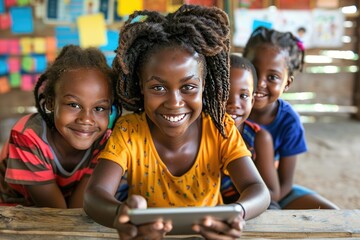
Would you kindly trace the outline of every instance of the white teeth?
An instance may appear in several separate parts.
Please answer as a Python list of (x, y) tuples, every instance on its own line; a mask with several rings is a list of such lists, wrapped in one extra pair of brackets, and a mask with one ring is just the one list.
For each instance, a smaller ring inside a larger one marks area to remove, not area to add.
[(265, 95), (266, 94), (258, 93), (254, 93), (254, 96), (259, 97), (264, 97)]
[(181, 114), (183, 115), (175, 116), (170, 116), (162, 115), (165, 119), (171, 122), (177, 122), (182, 120), (186, 115), (187, 114)]
[(232, 118), (235, 119), (238, 117), (235, 115), (231, 115)]

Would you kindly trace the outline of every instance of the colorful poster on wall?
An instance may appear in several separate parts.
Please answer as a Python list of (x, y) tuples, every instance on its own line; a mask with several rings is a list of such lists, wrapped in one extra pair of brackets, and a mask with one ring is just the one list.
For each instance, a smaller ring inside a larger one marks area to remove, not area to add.
[(51, 0), (45, 0), (45, 6), (46, 12), (44, 20), (45, 23), (56, 24), (61, 24), (59, 23), (68, 24), (75, 23), (77, 18), (80, 16), (94, 14), (102, 13), (104, 15), (107, 25), (113, 21), (114, 5), (114, 0), (69, 0), (65, 1)]
[(263, 26), (271, 29), (273, 24), (276, 20), (276, 12), (267, 9), (259, 10), (251, 10), (243, 8), (239, 8), (234, 11), (234, 19), (235, 29), (233, 37), (233, 44), (236, 46), (245, 46), (246, 43), (252, 32), (256, 27)]
[(313, 46), (312, 39), (313, 30), (312, 25), (312, 18), (313, 16), (312, 11), (304, 10), (284, 10), (282, 11), (278, 11), (276, 22), (274, 24), (274, 28), (281, 31), (287, 31), (291, 32), (303, 42), (305, 48), (309, 48)]
[(344, 20), (345, 22), (344, 14), (339, 10), (331, 10), (317, 9), (313, 11), (313, 21), (312, 28), (313, 26), (312, 42), (315, 47), (338, 47), (342, 46), (342, 37), (344, 33)]
[(342, 47), (342, 37), (344, 33), (344, 14), (339, 10), (327, 10), (323, 9), (305, 10), (278, 10), (274, 9), (252, 10), (241, 8), (234, 10), (234, 20), (235, 30), (233, 36), (233, 43), (235, 46), (244, 47), (253, 30), (258, 26), (262, 26), (280, 31), (288, 31), (292, 33), (297, 37), (303, 41), (305, 48), (322, 47)]

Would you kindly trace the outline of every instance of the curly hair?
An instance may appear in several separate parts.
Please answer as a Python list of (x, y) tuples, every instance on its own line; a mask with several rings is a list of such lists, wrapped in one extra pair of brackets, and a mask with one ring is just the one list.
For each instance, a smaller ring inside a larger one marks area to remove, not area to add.
[[(78, 46), (72, 45), (68, 45), (63, 48), (55, 60), (38, 79), (34, 89), (35, 105), (38, 112), (39, 112), (49, 128), (54, 128), (54, 116), (46, 108), (46, 100), (55, 97), (55, 87), (63, 74), (67, 71), (82, 68), (90, 68), (98, 70), (108, 77), (109, 83), (112, 89), (114, 89), (115, 85), (114, 77), (112, 69), (108, 65), (105, 57), (101, 51), (94, 47), (83, 49)], [(112, 99), (116, 93), (112, 92)], [(118, 106), (118, 109), (121, 113), (121, 110)]]
[(194, 54), (198, 53), (200, 62), (203, 65), (205, 77), (205, 87), (203, 95), (203, 111), (210, 115), (216, 126), (224, 137), (225, 135), (223, 121), (226, 103), (229, 92), (229, 49), (230, 43), (229, 36), (230, 30), (228, 17), (225, 12), (218, 8), (214, 7), (207, 7), (191, 5), (182, 5), (178, 10), (165, 16), (155, 11), (135, 11), (124, 24), (120, 31), (120, 38), (116, 56), (113, 62), (113, 68), (117, 78), (116, 89), (116, 94), (124, 108), (129, 111), (140, 112), (144, 111), (144, 101), (140, 89), (140, 81), (138, 74), (142, 67), (150, 59), (151, 55), (159, 50), (168, 47), (177, 47), (188, 51)]
[(303, 68), (305, 52), (302, 42), (290, 32), (281, 32), (273, 29), (269, 29), (264, 27), (259, 27), (253, 31), (245, 46), (243, 56), (250, 59), (254, 51), (255, 47), (262, 44), (269, 44), (278, 47), (279, 49), (287, 52), (287, 65), (289, 73), (289, 76), (294, 76), (295, 71), (299, 70), (301, 72)]

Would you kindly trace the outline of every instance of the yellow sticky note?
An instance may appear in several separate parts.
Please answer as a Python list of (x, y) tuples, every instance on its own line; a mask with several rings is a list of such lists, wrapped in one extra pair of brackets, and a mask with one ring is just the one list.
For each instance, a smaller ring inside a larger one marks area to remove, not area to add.
[(41, 37), (37, 37), (33, 38), (33, 47), (34, 53), (36, 53), (41, 54), (46, 52), (46, 43), (45, 38)]
[(32, 45), (33, 43), (32, 38), (26, 37), (22, 37), (24, 38), (21, 38), (19, 42), (20, 42), (20, 45), (21, 53), (25, 55), (32, 53)]
[(106, 25), (105, 19), (103, 14), (101, 13), (97, 13), (99, 14), (84, 15), (77, 18), (77, 23), (79, 34), (80, 46), (84, 48), (91, 47), (99, 47), (99, 46), (107, 44)]
[(143, 0), (132, 0), (130, 4), (129, 2), (131, 1), (118, 1), (117, 14), (120, 16), (124, 16), (132, 14), (134, 11), (139, 10), (143, 10)]
[(180, 8), (183, 3), (183, 1), (179, 0), (168, 0), (167, 7), (167, 12), (174, 12)]

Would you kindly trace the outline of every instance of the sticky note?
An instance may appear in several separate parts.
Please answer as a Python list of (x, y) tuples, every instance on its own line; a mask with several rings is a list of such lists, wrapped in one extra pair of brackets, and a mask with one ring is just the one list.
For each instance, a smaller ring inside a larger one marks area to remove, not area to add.
[(21, 74), (19, 73), (10, 73), (9, 77), (10, 79), (10, 86), (13, 88), (20, 87), (21, 83)]
[(12, 21), (11, 29), (12, 33), (16, 34), (20, 34), (33, 33), (34, 29), (33, 25), (32, 8), (30, 7), (11, 7), (10, 9), (11, 23)]
[(37, 55), (33, 56), (33, 62), (34, 60), (33, 66), (33, 70), (38, 73), (41, 73), (45, 71), (47, 66), (47, 60), (45, 55)]
[(8, 53), (9, 51), (9, 47), (8, 40), (6, 39), (0, 39), (0, 55), (4, 55)]
[(107, 44), (100, 46), (100, 50), (105, 51), (112, 51), (112, 52), (117, 49), (119, 38), (119, 32), (117, 31), (108, 30), (106, 34), (107, 34)]
[(9, 8), (10, 7), (15, 6), (17, 4), (16, 1), (17, 0), (5, 0), (5, 7)]
[(166, 8), (167, 4), (166, 1), (168, 0), (144, 0), (143, 3), (143, 8), (150, 11), (165, 12), (166, 12)]
[(8, 73), (9, 71), (7, 62), (7, 58), (5, 57), (0, 57), (0, 75), (4, 75)]
[(57, 44), (56, 39), (55, 37), (46, 37), (45, 40), (46, 49), (46, 53), (50, 52), (52, 53), (56, 52), (57, 48)]
[(172, 12), (176, 11), (180, 6), (181, 8), (182, 2), (183, 1), (173, 0), (168, 0), (167, 8), (167, 12)]
[(20, 86), (22, 90), (27, 91), (32, 91), (34, 87), (34, 85), (33, 76), (29, 74), (24, 74), (20, 77), (22, 78), (21, 81), (21, 86)]
[(74, 27), (66, 26), (59, 26), (55, 27), (55, 33), (57, 45), (57, 48), (60, 49), (69, 44), (79, 45), (79, 38), (78, 29)]
[(0, 94), (6, 93), (10, 91), (10, 87), (8, 79), (6, 76), (2, 76), (1, 78), (0, 76)]
[(8, 42), (8, 53), (14, 55), (16, 55), (20, 53), (20, 47), (19, 40), (17, 39), (9, 39)]
[(117, 12), (119, 16), (124, 16), (132, 14), (134, 11), (139, 10), (143, 10), (143, 0), (132, 0), (130, 5), (128, 2), (124, 1), (118, 1), (118, 6)]
[(0, 0), (0, 14), (6, 13), (5, 12), (5, 5), (4, 0)]
[(262, 26), (266, 28), (270, 28), (268, 29), (272, 28), (272, 23), (268, 21), (258, 20), (256, 19), (253, 21), (252, 30), (253, 31), (259, 27)]
[(11, 22), (10, 15), (7, 13), (3, 13), (5, 14), (0, 14), (0, 28), (1, 30), (5, 30), (10, 28)]
[(33, 49), (32, 50), (33, 39), (29, 37), (22, 37), (22, 39), (21, 37), (19, 41), (21, 52), (24, 56), (25, 55), (32, 53)]
[(47, 62), (52, 63), (55, 59), (57, 57), (57, 53), (55, 52), (47, 52), (46, 54), (46, 58)]
[(85, 15), (78, 17), (77, 22), (78, 29), (79, 33), (80, 46), (84, 48), (91, 47), (96, 47), (107, 44), (106, 27), (105, 19), (103, 13), (99, 13), (97, 14)]
[(32, 72), (34, 69), (34, 62), (32, 57), (30, 56), (24, 56), (21, 61), (21, 69), (26, 72)]
[(46, 52), (46, 43), (45, 38), (41, 37), (36, 37), (34, 38), (33, 39), (33, 52), (37, 54), (41, 54)]
[(12, 57), (8, 58), (8, 59), (7, 63), (9, 67), (9, 72), (12, 73), (20, 72), (20, 59), (17, 57)]
[(30, 4), (30, 0), (17, 0), (17, 5), (20, 6), (25, 6)]

